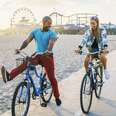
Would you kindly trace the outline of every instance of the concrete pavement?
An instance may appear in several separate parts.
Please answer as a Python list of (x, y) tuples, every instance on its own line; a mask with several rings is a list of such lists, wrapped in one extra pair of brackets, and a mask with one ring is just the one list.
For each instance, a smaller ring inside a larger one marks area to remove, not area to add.
[[(84, 69), (82, 69), (70, 75), (71, 76), (63, 80), (59, 83), (60, 93), (61, 91), (62, 106), (60, 107), (56, 107), (54, 100), (54, 98), (53, 97), (50, 103), (49, 103), (47, 108), (40, 107), (39, 100), (31, 100), (30, 108), (29, 109), (28, 116), (84, 116), (86, 115), (82, 113), (80, 107), (80, 87), (82, 78), (84, 74)], [(93, 94), (93, 100), (89, 115), (88, 113), (88, 116), (116, 116), (116, 51), (112, 51), (108, 56), (108, 70), (109, 68), (111, 78), (108, 80), (104, 80), (105, 82), (102, 91), (101, 98), (99, 101), (96, 97), (95, 99), (95, 94)], [(1, 116), (11, 116), (11, 112), (9, 111), (8, 111)]]

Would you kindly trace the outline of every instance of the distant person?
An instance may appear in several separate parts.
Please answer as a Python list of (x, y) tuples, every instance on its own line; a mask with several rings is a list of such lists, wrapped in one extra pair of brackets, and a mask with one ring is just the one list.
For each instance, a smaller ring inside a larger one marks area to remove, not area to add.
[[(16, 50), (16, 53), (18, 53), (23, 49), (27, 47), (29, 43), (33, 40), (35, 40), (36, 46), (36, 53), (32, 59), (31, 62), (33, 65), (37, 65), (39, 64), (44, 66), (47, 74), (52, 86), (55, 98), (56, 104), (58, 106), (62, 105), (61, 104), (60, 96), (57, 81), (55, 77), (54, 60), (54, 59), (52, 50), (55, 43), (57, 39), (57, 33), (51, 29), (52, 21), (52, 20), (49, 16), (45, 16), (42, 20), (43, 27), (41, 28), (43, 29), (39, 28), (35, 29), (30, 33), (29, 37), (25, 40), (20, 48)], [(8, 72), (4, 66), (2, 66), (1, 71), (2, 77), (4, 82), (10, 81), (14, 79), (15, 77), (21, 73), (26, 69), (27, 63), (26, 63), (21, 64), (21, 65), (14, 69), (10, 72)]]
[[(90, 22), (90, 26), (91, 28), (85, 32), (85, 33), (80, 44), (81, 45), (79, 45), (77, 50), (75, 50), (76, 53), (80, 53), (81, 52), (83, 47), (86, 46), (86, 48), (87, 48), (89, 52), (94, 52), (103, 50), (102, 51), (102, 52), (99, 57), (104, 67), (104, 72), (106, 80), (107, 78), (108, 80), (110, 76), (107, 68), (107, 61), (106, 54), (108, 51), (108, 42), (107, 33), (105, 29), (100, 29), (99, 24), (99, 20), (97, 16), (93, 16), (92, 18), (91, 16)], [(87, 55), (84, 62), (84, 66), (87, 72), (89, 59), (90, 58), (89, 55)]]

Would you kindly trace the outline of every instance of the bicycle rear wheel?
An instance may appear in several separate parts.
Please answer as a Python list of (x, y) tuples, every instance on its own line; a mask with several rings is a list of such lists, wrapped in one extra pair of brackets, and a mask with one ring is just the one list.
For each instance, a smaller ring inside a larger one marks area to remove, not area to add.
[(53, 90), (52, 89), (51, 83), (47, 77), (47, 75), (45, 73), (43, 77), (44, 78), (41, 85), (42, 90), (42, 94), (41, 97), (43, 101), (47, 103), (50, 102), (50, 101), (52, 97)]
[(12, 116), (27, 116), (28, 111), (30, 103), (30, 88), (27, 87), (27, 83), (25, 82), (21, 82), (17, 87), (15, 90), (12, 101), (12, 107), (11, 105), (12, 109)]
[(83, 79), (81, 84), (80, 95), (80, 102), (81, 108), (83, 112), (83, 113), (87, 114), (89, 111), (91, 106), (92, 100), (93, 90), (92, 92), (91, 80), (88, 74), (85, 74), (84, 78)]
[(104, 67), (100, 66), (96, 69), (97, 73), (96, 78), (95, 90), (95, 94), (97, 98), (100, 98), (102, 86), (103, 86), (103, 68)]

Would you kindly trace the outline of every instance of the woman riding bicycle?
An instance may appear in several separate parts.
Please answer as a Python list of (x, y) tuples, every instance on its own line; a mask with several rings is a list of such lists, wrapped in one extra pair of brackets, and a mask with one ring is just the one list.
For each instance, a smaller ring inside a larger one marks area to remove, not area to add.
[[(75, 50), (76, 53), (80, 53), (83, 47), (86, 45), (86, 47), (90, 53), (91, 52), (102, 51), (102, 52), (99, 57), (99, 58), (103, 65), (104, 69), (105, 78), (108, 79), (109, 79), (110, 76), (108, 71), (107, 68), (107, 61), (106, 54), (108, 51), (108, 41), (107, 34), (105, 29), (100, 29), (99, 26), (99, 20), (97, 16), (93, 16), (92, 18), (91, 16), (90, 23), (91, 28), (85, 32), (84, 37), (82, 39), (81, 43), (79, 45), (77, 50)], [(87, 71), (89, 59), (90, 58), (89, 55), (87, 55), (84, 62), (84, 66), (86, 70)]]

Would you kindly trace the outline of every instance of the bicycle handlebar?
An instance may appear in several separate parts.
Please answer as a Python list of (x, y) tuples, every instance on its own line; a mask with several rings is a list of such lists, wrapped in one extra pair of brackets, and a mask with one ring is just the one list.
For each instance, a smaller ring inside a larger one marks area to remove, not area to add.
[[(27, 62), (31, 60), (32, 56), (30, 56), (26, 53), (24, 51), (20, 51), (16, 54), (14, 55), (19, 55), (23, 58), (21, 59), (24, 59), (24, 61), (28, 61)], [(20, 59), (20, 58), (19, 57), (19, 59)]]
[(101, 52), (102, 51), (97, 51), (95, 52), (83, 52), (79, 55), (91, 55), (100, 54)]
[[(91, 52), (83, 52), (83, 51), (79, 54), (82, 55), (93, 55), (103, 53), (103, 50), (99, 50), (101, 51)], [(108, 53), (109, 53), (109, 51), (105, 52)]]

